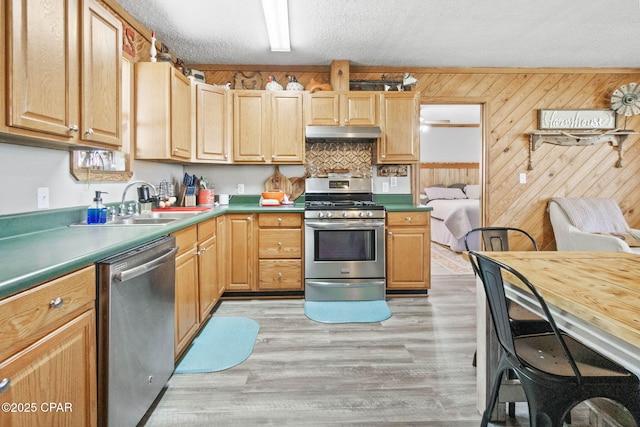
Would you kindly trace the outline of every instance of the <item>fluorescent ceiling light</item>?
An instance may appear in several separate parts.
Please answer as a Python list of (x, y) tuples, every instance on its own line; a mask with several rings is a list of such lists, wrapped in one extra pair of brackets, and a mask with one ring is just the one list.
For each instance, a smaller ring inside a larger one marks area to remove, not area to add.
[(262, 4), (271, 47), (271, 51), (278, 52), (290, 52), (289, 21), (287, 0), (262, 0)]

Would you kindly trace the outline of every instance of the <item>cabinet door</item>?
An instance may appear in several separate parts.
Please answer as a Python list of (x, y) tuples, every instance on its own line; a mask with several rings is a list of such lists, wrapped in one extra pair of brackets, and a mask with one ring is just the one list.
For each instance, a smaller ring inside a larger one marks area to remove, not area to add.
[(255, 274), (254, 270), (257, 257), (255, 252), (254, 225), (253, 215), (239, 214), (228, 214), (226, 221), (227, 240), (226, 241), (226, 263), (227, 270), (226, 291), (248, 291), (255, 290)]
[(197, 331), (199, 324), (198, 276), (198, 265), (196, 251), (196, 247), (192, 247), (187, 251), (176, 258), (175, 297), (175, 355), (177, 359), (187, 346)]
[(7, 378), (10, 382), (7, 390), (1, 393), (2, 401), (19, 405), (15, 411), (0, 411), (0, 426), (27, 426), (31, 425), (48, 426), (97, 426), (97, 408), (95, 311), (93, 309), (82, 314), (52, 332), (14, 356), (0, 363), (1, 378)]
[(110, 145), (116, 148), (121, 146), (121, 81), (122, 59), (122, 24), (111, 14), (92, 0), (84, 0), (83, 5), (82, 50), (83, 48), (82, 73), (81, 77), (82, 85), (82, 108), (80, 134), (82, 140)]
[(199, 310), (199, 317), (200, 321), (204, 320), (218, 300), (219, 295), (217, 259), (217, 236), (215, 235), (198, 244), (198, 256)]
[(8, 6), (8, 30), (7, 34), (8, 60), (8, 125), (10, 126), (74, 138), (78, 129), (79, 89), (78, 12), (78, 0), (17, 0), (5, 2)]
[(195, 90), (196, 132), (196, 159), (219, 162), (229, 162), (231, 159), (229, 155), (230, 149), (232, 114), (230, 102), (230, 94), (228, 90), (214, 87), (210, 85), (202, 84), (196, 84)]
[(340, 125), (340, 98), (338, 94), (332, 92), (328, 93), (319, 92), (307, 95), (306, 116), (308, 125), (313, 125), (336, 126)]
[(340, 124), (350, 126), (369, 126), (377, 124), (378, 112), (378, 95), (374, 93), (348, 93), (341, 95), (341, 105), (340, 109), (341, 115)]
[(227, 270), (225, 260), (226, 262), (226, 234), (227, 236), (226, 227), (226, 215), (223, 215), (216, 218), (217, 253), (217, 265), (218, 275), (217, 279), (218, 287), (218, 296), (222, 296), (226, 288), (226, 272)]
[(419, 104), (418, 95), (407, 92), (402, 93), (386, 93), (381, 95), (380, 110), (382, 136), (378, 145), (378, 163), (414, 163), (419, 161)]
[(270, 136), (271, 146), (271, 162), (280, 163), (302, 163), (304, 159), (304, 150), (305, 138), (303, 114), (303, 93), (295, 93), (279, 92), (271, 94), (270, 99), (270, 118), (271, 132)]
[(171, 120), (171, 157), (178, 159), (191, 159), (191, 90), (189, 80), (181, 74), (179, 70), (173, 69), (171, 80), (171, 110), (170, 114)]
[(265, 152), (265, 147), (268, 147), (269, 135), (270, 133), (265, 98), (266, 100), (266, 93), (261, 91), (234, 91), (234, 140), (233, 157), (235, 162), (244, 162), (263, 163), (267, 160), (268, 152)]
[(426, 289), (430, 287), (430, 237), (427, 227), (389, 227), (387, 233), (387, 289)]

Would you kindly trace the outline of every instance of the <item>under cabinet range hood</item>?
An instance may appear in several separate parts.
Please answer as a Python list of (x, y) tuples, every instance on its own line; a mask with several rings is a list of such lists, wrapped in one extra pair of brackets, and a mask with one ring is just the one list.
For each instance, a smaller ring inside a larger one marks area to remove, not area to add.
[(328, 139), (332, 138), (351, 139), (377, 139), (381, 137), (382, 133), (380, 127), (376, 126), (306, 126), (306, 138), (309, 139)]

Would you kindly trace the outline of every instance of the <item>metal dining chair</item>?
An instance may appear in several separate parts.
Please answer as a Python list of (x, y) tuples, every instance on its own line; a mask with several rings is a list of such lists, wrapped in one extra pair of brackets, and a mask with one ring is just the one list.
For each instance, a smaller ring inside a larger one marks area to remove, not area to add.
[[(543, 298), (532, 284), (517, 270), (472, 250), (468, 256), (477, 267), (479, 276), (483, 284), (498, 341), (503, 351), (493, 381), (491, 394), (480, 425), (487, 426), (497, 400), (503, 374), (508, 370), (515, 372), (525, 392), (529, 408), (530, 425), (534, 427), (541, 426), (561, 427), (573, 407), (584, 400), (597, 397), (604, 397), (622, 404), (634, 417), (636, 424), (640, 425), (640, 380), (633, 373), (559, 330)], [(512, 331), (503, 280), (503, 273), (508, 273), (510, 279), (521, 283), (533, 296), (541, 308), (550, 331), (538, 334), (515, 336)]]
[[(527, 250), (538, 251), (538, 247), (534, 238), (525, 230), (513, 227), (479, 227), (468, 231), (464, 237), (465, 248), (468, 252), (474, 244), (488, 251), (509, 251), (511, 247), (521, 247)], [(535, 314), (518, 304), (507, 301), (510, 323), (513, 334), (517, 336), (545, 332), (549, 332), (548, 323)], [(515, 416), (515, 401), (507, 402), (509, 416)], [(518, 384), (514, 374), (510, 372), (506, 374), (507, 380), (513, 384)], [(479, 276), (478, 268), (474, 261), (470, 259), (472, 267), (476, 275)], [(477, 352), (473, 359), (473, 366), (477, 366)]]

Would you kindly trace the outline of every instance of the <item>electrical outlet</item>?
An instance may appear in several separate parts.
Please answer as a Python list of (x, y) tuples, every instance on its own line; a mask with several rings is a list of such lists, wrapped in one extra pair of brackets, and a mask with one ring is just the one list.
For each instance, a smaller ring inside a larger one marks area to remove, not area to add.
[(244, 194), (245, 192), (245, 188), (244, 184), (237, 184), (237, 194)]
[(37, 189), (37, 208), (40, 209), (45, 209), (49, 208), (50, 204), (49, 188), (47, 187), (40, 187), (38, 188)]
[(526, 173), (520, 173), (519, 178), (520, 185), (521, 184), (526, 184), (527, 180), (527, 176)]
[(389, 183), (387, 182), (382, 182), (382, 192), (389, 192)]
[(390, 178), (390, 186), (393, 187), (397, 187), (398, 183), (397, 181), (397, 177), (393, 176), (391, 177)]

